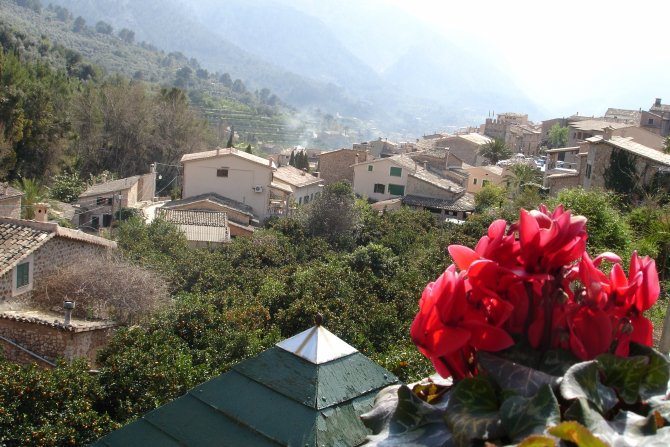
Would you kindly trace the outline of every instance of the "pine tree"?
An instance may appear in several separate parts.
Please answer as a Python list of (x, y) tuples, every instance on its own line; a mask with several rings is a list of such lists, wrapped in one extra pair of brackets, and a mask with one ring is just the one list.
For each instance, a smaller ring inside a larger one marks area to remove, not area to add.
[(295, 166), (295, 161), (296, 163), (295, 156), (295, 151), (293, 150), (290, 155), (289, 164), (291, 166)]
[(226, 148), (232, 148), (233, 146), (234, 128), (232, 125), (230, 133), (226, 146)]

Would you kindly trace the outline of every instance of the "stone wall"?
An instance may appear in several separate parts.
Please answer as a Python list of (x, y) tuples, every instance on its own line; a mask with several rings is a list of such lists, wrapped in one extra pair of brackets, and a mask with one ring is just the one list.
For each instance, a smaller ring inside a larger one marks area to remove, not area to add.
[(21, 215), (21, 196), (17, 196), (15, 197), (11, 197), (0, 200), (0, 217), (7, 217), (11, 218), (20, 219)]
[(406, 195), (415, 195), (423, 197), (437, 198), (442, 199), (455, 200), (458, 194), (454, 191), (450, 192), (445, 190), (425, 181), (416, 178), (408, 175), (406, 191), (405, 190)]
[[(86, 358), (91, 366), (95, 367), (95, 358), (97, 351), (107, 344), (115, 328), (111, 325), (103, 323), (86, 328), (65, 327), (59, 324), (55, 324), (38, 321), (25, 321), (9, 318), (0, 318), (0, 335), (43, 357), (52, 362), (59, 358), (70, 360), (77, 358)], [(8, 343), (1, 343), (6, 358), (19, 363), (36, 362), (40, 361)]]
[[(354, 172), (352, 165), (357, 162), (362, 162), (367, 161), (367, 153), (363, 150), (354, 150), (345, 149), (329, 153), (328, 152), (321, 154), (319, 164), (320, 178), (324, 179), (324, 184), (329, 184), (345, 180), (353, 184)], [(355, 157), (358, 153), (358, 159)]]

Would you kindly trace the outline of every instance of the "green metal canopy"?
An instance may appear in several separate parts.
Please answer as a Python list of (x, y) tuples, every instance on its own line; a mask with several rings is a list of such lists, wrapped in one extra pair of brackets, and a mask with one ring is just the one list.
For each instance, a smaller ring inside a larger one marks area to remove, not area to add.
[(374, 398), (379, 390), (398, 381), (395, 376), (363, 355), (321, 326), (315, 326), (237, 365), (227, 372), (196, 387), (183, 396), (147, 414), (140, 419), (100, 439), (94, 446), (310, 446), (355, 446), (363, 443), (368, 432), (358, 417), (372, 408)]

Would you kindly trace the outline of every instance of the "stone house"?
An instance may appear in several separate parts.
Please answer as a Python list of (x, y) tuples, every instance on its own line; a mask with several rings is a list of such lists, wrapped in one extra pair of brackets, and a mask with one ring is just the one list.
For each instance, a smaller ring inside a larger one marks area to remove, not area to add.
[(650, 107), (649, 111), (641, 111), (639, 125), (644, 128), (663, 137), (666, 137), (670, 135), (670, 105), (662, 104), (661, 98), (656, 98), (654, 104)]
[(261, 222), (272, 214), (270, 205), (271, 189), (275, 188), (281, 190), (273, 181), (273, 172), (277, 169), (273, 161), (232, 148), (219, 148), (214, 150), (196, 153), (185, 154), (181, 160), (183, 167), (183, 186), (182, 197), (186, 199), (210, 193), (214, 193), (250, 207), (256, 219)]
[(493, 138), (476, 133), (470, 133), (468, 134), (463, 134), (447, 136), (439, 139), (436, 143), (436, 150), (441, 150), (447, 152), (449, 160), (454, 157), (464, 163), (474, 166), (481, 165), (486, 159), (479, 155), (479, 150), (482, 146), (491, 142)]
[(91, 186), (80, 195), (77, 203), (80, 207), (79, 218), (75, 225), (84, 230), (96, 230), (100, 228), (109, 228), (116, 217), (114, 214), (123, 208), (136, 208), (140, 202), (152, 201), (155, 194), (156, 174), (153, 165), (150, 173), (106, 182)]
[(346, 181), (353, 184), (354, 171), (353, 165), (360, 162), (365, 162), (368, 158), (367, 150), (341, 149), (333, 151), (323, 152), (319, 158), (319, 175), (325, 185), (331, 184), (340, 181)]
[(307, 204), (320, 194), (323, 184), (323, 180), (310, 174), (303, 170), (290, 166), (281, 166), (273, 173), (274, 183), (283, 186), (291, 192), (287, 194), (283, 193), (281, 198), (286, 206), (285, 210), (288, 214), (289, 208), (292, 204), (297, 205)]
[(373, 141), (353, 144), (352, 149), (355, 151), (367, 151), (372, 158), (376, 158), (389, 157), (395, 155), (400, 154), (401, 150), (398, 144), (388, 141), (388, 139), (382, 139), (380, 136), (378, 139)]
[[(225, 213), (229, 232), (231, 237), (242, 236), (252, 236), (255, 227), (259, 222), (255, 219), (252, 208), (248, 205), (238, 202), (215, 193), (207, 193), (188, 198), (171, 201), (164, 204), (162, 209), (167, 210), (192, 211), (205, 211), (221, 213)], [(160, 217), (162, 213), (157, 210)]]
[(594, 136), (603, 135), (607, 127), (615, 130), (628, 127), (632, 127), (630, 124), (609, 122), (601, 119), (588, 119), (569, 123), (568, 128), (568, 147), (573, 147), (578, 145), (585, 140)]
[[(63, 228), (54, 223), (41, 222), (7, 218), (0, 218), (0, 314), (0, 346), (6, 358), (21, 363), (35, 362), (49, 368), (57, 357), (64, 357), (71, 360), (76, 357), (85, 357), (94, 365), (96, 351), (105, 345), (115, 326), (113, 322), (70, 320), (67, 324), (63, 316), (28, 309), (32, 292), (38, 288), (42, 278), (66, 265), (74, 263), (84, 263), (89, 259), (102, 255), (109, 250), (116, 248), (115, 242), (75, 230)], [(46, 220), (46, 213), (40, 213), (41, 218)]]
[(633, 160), (633, 168), (636, 174), (635, 179), (638, 186), (644, 186), (651, 185), (659, 176), (667, 177), (670, 167), (670, 155), (635, 142), (630, 139), (606, 133), (602, 136), (597, 136), (587, 139), (580, 152), (585, 154), (579, 168), (580, 185), (585, 189), (598, 188), (605, 188), (606, 171), (610, 170), (613, 153), (623, 151)]
[[(668, 189), (668, 174), (670, 170), (670, 155), (636, 142), (629, 138), (613, 135), (611, 129), (606, 129), (605, 135), (588, 138), (576, 148), (565, 148), (548, 151), (547, 169), (545, 173), (545, 184), (553, 195), (562, 188), (580, 186), (585, 189), (598, 188), (606, 188), (606, 175), (612, 169), (611, 165), (613, 154), (618, 153), (624, 153), (627, 158), (632, 161), (632, 167), (635, 173), (633, 181), (640, 187), (650, 186), (655, 180)], [(567, 152), (571, 158), (576, 160), (573, 166), (559, 165), (556, 161), (560, 152)]]
[(526, 114), (510, 112), (498, 114), (496, 119), (492, 118), (487, 118), (484, 123), (480, 128), (481, 133), (491, 138), (505, 140), (507, 139), (507, 133), (511, 125), (525, 125), (529, 124), (528, 115)]
[(38, 284), (41, 276), (62, 266), (77, 262), (85, 262), (89, 258), (102, 255), (109, 250), (116, 248), (116, 243), (103, 238), (87, 234), (80, 231), (64, 228), (54, 223), (40, 222), (6, 218), (0, 218), (0, 280), (0, 303), (17, 299), (27, 299)]
[(637, 110), (614, 108), (608, 108), (603, 118), (607, 121), (612, 122), (628, 124), (634, 126), (638, 126), (640, 122), (641, 115), (641, 111)]
[(526, 156), (535, 156), (539, 153), (542, 137), (542, 133), (541, 126), (536, 126), (528, 124), (522, 124), (520, 125), (510, 125), (506, 134), (505, 141), (507, 145), (513, 152), (520, 153)]
[(0, 183), (0, 217), (6, 217), (18, 219), (21, 217), (21, 201), (24, 193), (10, 186), (6, 183)]

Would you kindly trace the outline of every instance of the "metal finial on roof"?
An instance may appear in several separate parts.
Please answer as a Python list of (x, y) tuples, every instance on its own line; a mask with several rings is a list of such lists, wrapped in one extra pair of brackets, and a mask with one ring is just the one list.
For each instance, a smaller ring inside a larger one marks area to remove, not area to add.
[(322, 326), (324, 321), (324, 317), (323, 314), (319, 313), (317, 313), (314, 320), (316, 326)]

